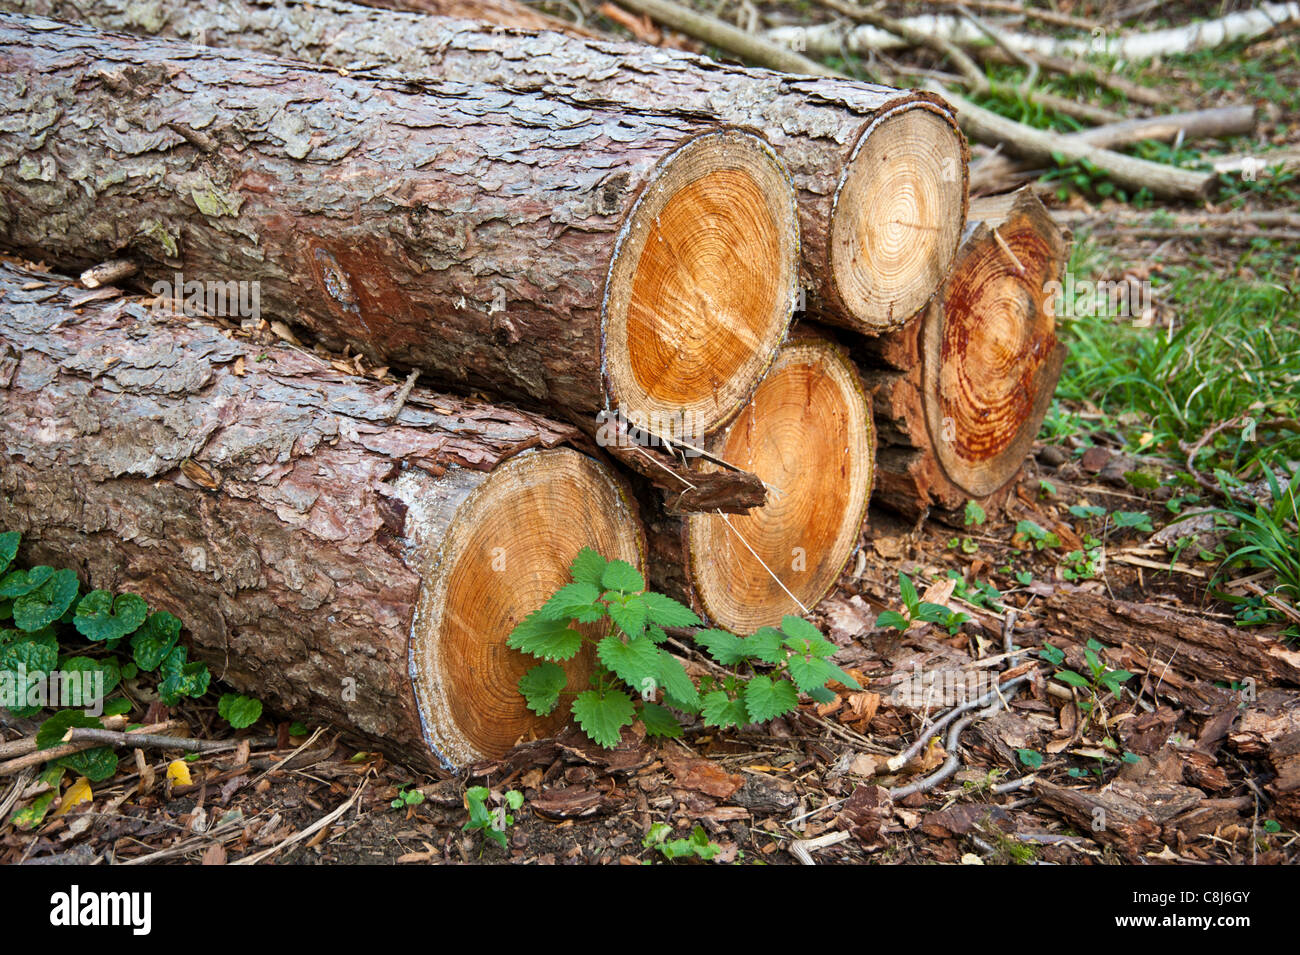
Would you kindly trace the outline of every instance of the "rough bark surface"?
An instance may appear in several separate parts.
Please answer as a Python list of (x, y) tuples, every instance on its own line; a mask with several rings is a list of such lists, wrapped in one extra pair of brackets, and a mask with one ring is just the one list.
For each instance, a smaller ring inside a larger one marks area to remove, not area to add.
[(1126, 643), (1140, 648), (1154, 658), (1167, 661), (1177, 670), (1205, 680), (1229, 683), (1252, 680), (1258, 685), (1300, 685), (1300, 652), (1289, 649), (1274, 638), (1258, 632), (1229, 627), (1164, 608), (1115, 600), (1078, 590), (1061, 590), (1047, 598), (1044, 605), (1050, 630), (1086, 631), (1105, 643), (1117, 646)]
[(408, 666), (408, 643), (431, 544), (415, 528), (411, 488), (437, 502), (520, 452), (583, 440), (576, 430), (526, 413), (415, 390), (394, 421), (389, 418), (392, 388), (339, 374), (322, 361), (298, 350), (233, 341), (211, 324), (161, 318), (135, 300), (98, 301), (58, 277), (0, 266), (0, 528), (22, 531), (25, 560), (76, 568), (92, 588), (129, 589), (185, 621), (191, 645), (219, 678), (272, 702), (278, 710), (329, 721), (416, 761), (429, 762)]
[[(806, 77), (724, 64), (694, 54), (633, 44), (581, 39), (552, 32), (538, 34), (459, 21), (375, 11), (339, 0), (304, 3), (280, 0), (168, 0), (148, 6), (147, 18), (134, 0), (106, 0), (90, 8), (69, 0), (2, 0), (0, 7), (89, 22), (104, 28), (178, 36), (218, 46), (236, 46), (348, 68), (364, 65), (391, 68), (411, 76), (432, 76), (469, 83), (489, 83), (561, 97), (578, 109), (603, 108), (613, 104), (676, 115), (687, 121), (703, 120), (758, 128), (776, 148), (797, 186), (802, 260), (801, 283), (809, 290), (808, 311), (825, 321), (857, 327), (836, 290), (830, 267), (830, 228), (837, 191), (849, 160), (881, 116), (908, 104), (928, 104), (952, 124), (950, 108), (934, 94), (824, 77)], [(950, 172), (965, 181), (964, 141), (962, 162)], [(895, 328), (911, 314), (894, 316), (885, 324)]]
[(197, 48), (172, 40), (118, 37), (13, 14), (0, 16), (0, 240), (9, 249), (74, 269), (126, 255), (139, 262), (147, 281), (170, 281), (183, 269), (185, 279), (260, 281), (262, 308), (309, 327), (330, 345), (353, 344), (375, 360), (420, 369), (455, 387), (474, 387), (586, 416), (605, 405), (601, 347), (602, 296), (617, 237), (641, 185), (664, 157), (686, 140), (717, 127), (681, 116), (566, 104), (540, 95), (465, 84), (355, 78), (328, 67), (294, 64), (251, 53)]
[(477, 20), (498, 25), (530, 30), (548, 30), (564, 32), (579, 36), (598, 36), (599, 34), (570, 21), (543, 14), (513, 0), (364, 0), (365, 5), (394, 11)]

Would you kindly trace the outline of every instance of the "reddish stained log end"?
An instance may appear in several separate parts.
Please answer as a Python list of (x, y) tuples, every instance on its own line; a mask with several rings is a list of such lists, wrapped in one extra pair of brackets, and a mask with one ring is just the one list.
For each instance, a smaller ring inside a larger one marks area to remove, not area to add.
[(988, 497), (1013, 479), (1033, 444), (1062, 370), (1064, 347), (1058, 342), (1050, 284), (1061, 277), (1068, 257), (1068, 240), (1041, 203), (1027, 190), (998, 202), (977, 201), (971, 209), (974, 226), (958, 255), (951, 276), (923, 320), (923, 375), (927, 424), (938, 461), (953, 484), (972, 498)]

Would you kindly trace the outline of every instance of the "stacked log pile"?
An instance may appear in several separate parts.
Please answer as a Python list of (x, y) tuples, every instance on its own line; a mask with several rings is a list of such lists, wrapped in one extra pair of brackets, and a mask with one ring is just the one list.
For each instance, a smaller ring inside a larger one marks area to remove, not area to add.
[[(96, 587), (135, 589), (191, 623), (193, 644), (221, 676), (283, 708), (335, 721), (411, 757), (460, 766), (555, 728), (523, 711), (515, 685), (523, 667), (503, 639), (555, 586), (582, 545), (642, 566), (712, 622), (744, 633), (810, 609), (832, 585), (858, 542), (870, 495), (905, 514), (993, 499), (1016, 476), (1061, 370), (1046, 284), (1064, 268), (1065, 238), (1028, 195), (967, 214), (967, 150), (949, 107), (934, 95), (728, 66), (685, 53), (324, 1), (169, 0), (147, 18), (121, 0), (86, 9), (60, 0), (0, 0), (0, 120), (0, 248), (69, 272), (124, 259), (144, 289), (183, 281), (257, 283), (262, 309), (316, 342), (420, 375), (449, 394), (346, 380), (302, 349), (251, 349), (213, 326), (115, 298), (84, 300), (57, 276), (0, 273), (0, 386), (13, 396), (0, 414), (0, 526), (23, 530), (32, 554), (77, 553)], [(353, 702), (339, 702), (338, 684), (355, 678)]]

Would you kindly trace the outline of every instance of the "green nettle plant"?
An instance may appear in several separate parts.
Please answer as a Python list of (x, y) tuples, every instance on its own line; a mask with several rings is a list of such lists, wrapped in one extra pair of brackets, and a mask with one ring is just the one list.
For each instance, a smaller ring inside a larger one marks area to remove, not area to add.
[[(71, 728), (102, 728), (102, 720), (86, 711), (122, 716), (133, 708), (125, 695), (112, 696), (122, 683), (144, 672), (158, 673), (158, 697), (165, 705), (174, 706), (184, 697), (199, 697), (206, 693), (211, 677), (205, 663), (187, 661), (187, 649), (178, 645), (182, 622), (166, 611), (151, 612), (143, 599), (135, 594), (95, 590), (83, 595), (75, 572), (43, 566), (11, 570), (21, 537), (17, 532), (0, 533), (0, 703), (18, 718), (34, 718), (47, 708), (57, 710), (40, 725), (36, 739), (40, 750), (55, 746)], [(115, 774), (118, 760), (113, 748), (105, 745), (67, 756), (52, 763), (51, 770), (70, 770), (96, 783)], [(69, 645), (80, 637), (87, 645), (70, 652)], [(240, 715), (247, 715), (249, 707), (243, 706)]]
[[(702, 627), (702, 622), (689, 608), (665, 595), (648, 590), (640, 572), (622, 560), (609, 561), (585, 547), (570, 566), (572, 580), (514, 629), (506, 641), (509, 647), (541, 660), (520, 679), (518, 686), (532, 712), (548, 716), (565, 699), (572, 716), (588, 737), (604, 748), (616, 747), (623, 729), (639, 719), (651, 737), (678, 737), (683, 733), (677, 712), (701, 716), (706, 727), (726, 728), (768, 721), (794, 710), (801, 692), (822, 703), (836, 698), (826, 685), (833, 680), (857, 690), (859, 684), (827, 659), (838, 649), (811, 624), (795, 616), (785, 616), (779, 629), (766, 626), (747, 638), (719, 629), (697, 629), (693, 640), (727, 673), (695, 682), (680, 662), (661, 646), (668, 638), (665, 628)], [(593, 645), (598, 663), (585, 691), (566, 693), (568, 677), (560, 664), (577, 656), (586, 645)], [(599, 625), (600, 637), (587, 637), (575, 625)]]
[(968, 614), (952, 611), (948, 607), (930, 602), (922, 601), (911, 578), (906, 573), (899, 573), (900, 594), (906, 612), (885, 611), (878, 615), (875, 625), (878, 628), (891, 628), (905, 632), (917, 624), (929, 623), (943, 626), (951, 635), (955, 635), (970, 618)]

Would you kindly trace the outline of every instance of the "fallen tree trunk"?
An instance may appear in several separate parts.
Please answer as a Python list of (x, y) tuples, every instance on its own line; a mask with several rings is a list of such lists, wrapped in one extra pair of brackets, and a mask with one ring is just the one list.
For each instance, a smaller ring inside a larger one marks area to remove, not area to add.
[(598, 409), (615, 406), (686, 423), (686, 433), (708, 434), (735, 415), (767, 368), (789, 321), (796, 291), (798, 242), (794, 196), (787, 176), (765, 140), (750, 132), (685, 117), (606, 105), (574, 106), (544, 96), (484, 86), (348, 76), (335, 69), (159, 39), (135, 39), (8, 13), (0, 17), (0, 70), (26, 80), (0, 89), (0, 186), (0, 241), (12, 250), (74, 269), (112, 258), (131, 257), (147, 281), (258, 282), (262, 308), (309, 327), (329, 345), (351, 344), (376, 361), (420, 369), (457, 388), (482, 388), (587, 420)]
[(757, 474), (768, 484), (768, 504), (745, 515), (693, 514), (685, 518), (660, 511), (648, 518), (652, 578), (664, 589), (690, 602), (703, 617), (736, 633), (749, 634), (763, 626), (778, 625), (785, 614), (806, 614), (834, 584), (858, 541), (872, 488), (875, 444), (870, 403), (846, 351), (826, 338), (801, 332), (782, 348), (771, 370), (742, 414), (711, 442), (710, 451)]
[[(1279, 26), (1300, 19), (1300, 3), (1263, 3), (1256, 9), (1234, 12), (1220, 19), (1194, 22), (1176, 27), (1155, 31), (1098, 35), (1085, 38), (1067, 38), (1004, 32), (1000, 38), (1011, 48), (1052, 56), (1074, 58), (1098, 54), (1122, 60), (1138, 60), (1211, 48), (1239, 39), (1251, 39), (1265, 34)], [(846, 27), (839, 22), (810, 26), (784, 26), (768, 30), (766, 36), (772, 42), (826, 56), (842, 56), (846, 52), (860, 54), (909, 46), (909, 41), (873, 26)], [(979, 26), (967, 19), (949, 14), (933, 14), (908, 18), (904, 22), (918, 31), (942, 37), (957, 44), (975, 44), (987, 41)]]
[(1161, 607), (1116, 600), (1079, 590), (1060, 588), (1043, 603), (1048, 629), (1070, 633), (1084, 632), (1110, 645), (1134, 644), (1153, 658), (1152, 670), (1158, 672), (1158, 659), (1184, 673), (1210, 681), (1219, 681), (1230, 684), (1253, 680), (1256, 685), (1300, 685), (1300, 652), (1289, 649), (1277, 640), (1254, 630), (1230, 627)]
[[(503, 645), (509, 630), (567, 579), (568, 564), (583, 545), (639, 565), (644, 548), (639, 521), (618, 480), (594, 459), (566, 445), (584, 440), (576, 430), (527, 413), (416, 390), (390, 421), (390, 388), (342, 374), (304, 351), (233, 341), (209, 323), (183, 323), (130, 300), (90, 301), (64, 278), (2, 267), (0, 282), (0, 528), (22, 531), (25, 560), (81, 568), (92, 587), (136, 592), (185, 621), (192, 646), (218, 677), (294, 716), (328, 720), (414, 762), (461, 765), (504, 752), (522, 736), (548, 734), (559, 727), (528, 712), (515, 686), (529, 663)], [(590, 660), (576, 662), (571, 686), (585, 685)]]
[(865, 383), (872, 396), (879, 441), (875, 501), (914, 519), (928, 509), (955, 510), (971, 498), (988, 502), (1014, 480), (1038, 432), (1060, 375), (1065, 348), (1057, 342), (1050, 283), (1060, 280), (1068, 259), (1068, 236), (1027, 188), (1011, 196), (972, 201), (970, 223), (948, 279), (922, 316), (902, 331), (859, 343), (857, 354)]
[(809, 309), (821, 319), (869, 333), (900, 327), (926, 303), (943, 277), (957, 245), (965, 215), (967, 150), (945, 103), (937, 96), (843, 80), (787, 75), (720, 64), (699, 56), (630, 44), (579, 40), (553, 33), (533, 34), (418, 16), (379, 12), (339, 0), (309, 3), (292, 0), (165, 0), (147, 22), (131, 0), (107, 0), (86, 11), (76, 0), (2, 0), (0, 7), (88, 22), (104, 29), (162, 33), (218, 46), (235, 46), (350, 68), (362, 64), (392, 68), (407, 76), (429, 76), (544, 93), (586, 109), (610, 104), (759, 129), (771, 141), (787, 165), (797, 187), (803, 264), (801, 281), (810, 291)]
[(936, 92), (942, 92), (955, 108), (962, 128), (972, 140), (992, 145), (1004, 146), (1027, 162), (1051, 165), (1064, 161), (1086, 161), (1111, 178), (1115, 183), (1135, 192), (1145, 189), (1153, 195), (1184, 200), (1202, 201), (1215, 186), (1216, 175), (1148, 161), (1115, 152), (1075, 139), (1070, 135), (1037, 129), (1003, 117), (964, 98), (935, 86)]
[[(1250, 106), (1216, 108), (1119, 122), (1068, 134), (1064, 137), (1073, 142), (1109, 149), (1135, 144), (1144, 140), (1174, 141), (1180, 139), (1189, 142), (1205, 139), (1247, 135), (1254, 131), (1256, 124), (1255, 109)], [(970, 189), (972, 193), (997, 193), (1013, 188), (1029, 174), (1030, 166), (1001, 153), (972, 162), (970, 166)]]

